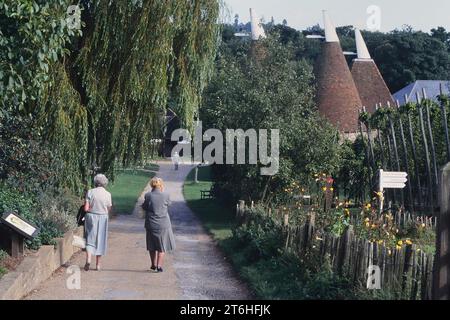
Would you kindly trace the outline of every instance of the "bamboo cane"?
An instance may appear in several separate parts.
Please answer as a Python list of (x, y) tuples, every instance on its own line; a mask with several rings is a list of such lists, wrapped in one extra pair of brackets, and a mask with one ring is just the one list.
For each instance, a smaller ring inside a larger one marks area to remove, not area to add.
[(431, 206), (432, 205), (433, 193), (433, 181), (431, 173), (430, 157), (429, 154), (428, 143), (426, 135), (424, 120), (422, 110), (422, 100), (419, 93), (416, 93), (416, 97), (418, 104), (419, 119), (421, 132), (422, 136), (422, 139), (424, 147), (426, 162), (426, 170), (428, 181), (428, 200), (427, 204)]
[[(432, 160), (433, 164), (433, 172), (434, 178), (433, 182), (434, 182), (433, 188), (434, 190), (433, 195), (437, 195), (438, 178), (438, 169), (436, 157), (436, 153), (433, 134), (432, 128), (430, 111), (430, 107), (428, 103), (425, 103), (427, 121), (426, 121), (428, 128), (430, 143)], [(424, 87), (422, 91), (423, 93), (423, 99), (427, 99), (426, 91)], [(435, 203), (434, 199), (432, 199), (432, 203)]]
[[(422, 195), (422, 191), (420, 174), (419, 165), (417, 157), (417, 150), (414, 137), (412, 122), (412, 120), (410, 112), (408, 110), (407, 114), (409, 131), (409, 135), (411, 146), (413, 157), (414, 162), (416, 179), (418, 190), (419, 206), (423, 206), (424, 204)], [(409, 99), (407, 95), (405, 95), (405, 100), (408, 104), (409, 100)]]
[[(386, 165), (386, 161), (384, 153), (384, 146), (381, 133), (379, 128), (377, 128), (377, 136), (379, 144), (381, 150), (380, 154), (383, 171), (387, 169)], [(376, 106), (376, 110), (378, 110), (379, 106), (377, 104)]]
[[(391, 138), (388, 134), (386, 135), (388, 146), (388, 151), (390, 167), (390, 168), (388, 169), (393, 170), (394, 166), (393, 152), (392, 147)], [(392, 195), (392, 202), (395, 203), (396, 203), (396, 194), (395, 189), (391, 189)], [(391, 206), (388, 207), (391, 208)], [(389, 202), (391, 202), (390, 200)]]
[[(393, 152), (394, 154), (396, 167), (397, 171), (401, 171), (400, 163), (399, 158), (397, 142), (395, 131), (394, 122), (393, 122), (391, 114), (388, 114), (388, 118), (390, 129), (390, 131), (392, 136)], [(404, 192), (405, 191), (401, 190), (399, 191), (400, 195), (400, 200), (402, 205), (404, 206)], [(389, 101), (388, 104), (388, 108), (391, 109), (391, 106)]]
[[(403, 124), (403, 121), (400, 114), (399, 115), (399, 119), (400, 135), (402, 143), (403, 149), (403, 158), (405, 169), (409, 176), (411, 176), (411, 174), (408, 159), (408, 151), (405, 136)], [(410, 208), (411, 212), (414, 213), (415, 211), (414, 203), (414, 199), (412, 195), (412, 182), (410, 177), (407, 182), (408, 192), (408, 199), (411, 207)], [(398, 100), (397, 101), (397, 110), (400, 110), (400, 104)]]
[[(449, 130), (448, 126), (447, 113), (446, 106), (442, 101), (440, 104), (442, 115), (443, 121), (442, 125), (443, 125), (446, 141), (447, 157), (447, 162), (450, 162), (450, 145)], [(443, 96), (444, 94), (443, 86), (441, 82), (440, 87), (440, 95)]]
[[(366, 155), (368, 171), (369, 175), (369, 186), (371, 186), (372, 180), (372, 169), (370, 161), (369, 147), (366, 144), (364, 140), (364, 138), (362, 126), (362, 122), (358, 120), (359, 128), (361, 136), (363, 142)], [(361, 110), (360, 109), (359, 114), (361, 114)], [(364, 198), (364, 193), (362, 198), (363, 200)], [(365, 190), (362, 192), (365, 193)]]
[[(371, 128), (369, 120), (368, 122), (367, 120), (367, 124), (365, 124), (367, 132), (369, 148), (371, 159), (372, 167), (374, 171), (376, 170), (376, 166), (374, 153), (374, 149), (372, 143), (371, 132)], [(366, 112), (366, 108), (364, 107), (363, 106), (363, 111)]]

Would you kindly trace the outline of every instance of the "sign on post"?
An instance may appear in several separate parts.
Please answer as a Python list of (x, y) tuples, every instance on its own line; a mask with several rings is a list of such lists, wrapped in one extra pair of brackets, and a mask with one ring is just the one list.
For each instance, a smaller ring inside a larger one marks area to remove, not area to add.
[[(408, 175), (406, 172), (388, 172), (381, 169), (379, 171), (379, 182), (378, 191), (382, 193), (386, 189), (405, 189)], [(383, 212), (384, 198), (382, 195), (380, 198), (380, 212)]]
[(24, 240), (25, 239), (33, 240), (39, 233), (39, 229), (31, 223), (14, 213), (10, 212), (5, 212), (0, 218), (0, 248), (5, 250), (13, 257), (18, 257), (23, 254)]

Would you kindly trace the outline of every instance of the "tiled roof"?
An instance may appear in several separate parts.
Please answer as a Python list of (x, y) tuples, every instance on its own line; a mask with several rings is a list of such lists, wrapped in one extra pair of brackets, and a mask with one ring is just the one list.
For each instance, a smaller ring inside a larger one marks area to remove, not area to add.
[(358, 128), (359, 109), (363, 106), (352, 76), (344, 56), (339, 42), (324, 42), (322, 45), (322, 52), (316, 64), (315, 70), (317, 81), (317, 102), (320, 113), (339, 129), (342, 133), (348, 133), (357, 132)]
[(435, 100), (440, 94), (440, 88), (442, 84), (444, 94), (450, 94), (450, 81), (438, 80), (419, 80), (413, 83), (412, 83), (399, 91), (393, 95), (395, 100), (399, 100), (400, 104), (405, 104), (405, 95), (407, 95), (410, 101), (415, 102), (417, 101), (416, 97), (416, 93), (420, 93), (420, 97), (423, 97), (422, 90), (425, 89), (428, 98)]

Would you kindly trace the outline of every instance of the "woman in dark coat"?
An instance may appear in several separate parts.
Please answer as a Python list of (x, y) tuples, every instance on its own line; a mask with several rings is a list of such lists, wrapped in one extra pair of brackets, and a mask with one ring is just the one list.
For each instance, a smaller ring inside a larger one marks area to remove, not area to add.
[(164, 192), (163, 180), (159, 178), (153, 178), (150, 183), (152, 191), (147, 193), (142, 207), (146, 213), (145, 218), (146, 237), (147, 249), (149, 251), (151, 260), (151, 270), (159, 272), (163, 272), (162, 266), (165, 253), (175, 250), (175, 242), (168, 210), (170, 203), (169, 195)]

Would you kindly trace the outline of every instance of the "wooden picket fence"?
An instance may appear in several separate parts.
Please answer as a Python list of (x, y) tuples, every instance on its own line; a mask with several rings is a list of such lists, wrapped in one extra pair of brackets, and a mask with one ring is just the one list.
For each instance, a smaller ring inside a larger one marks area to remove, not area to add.
[[(398, 211), (392, 213), (394, 220), (395, 225), (399, 227), (399, 228), (403, 228), (413, 223), (422, 224), (427, 228), (435, 230), (437, 226), (437, 219), (435, 216), (431, 216), (431, 217), (423, 215), (410, 213), (411, 212), (402, 212)], [(350, 218), (350, 223), (354, 225), (363, 223), (363, 216), (359, 214), (352, 214)], [(380, 217), (379, 213), (377, 216)]]
[[(296, 253), (300, 257), (313, 254), (321, 261), (327, 259), (331, 264), (333, 271), (350, 279), (354, 285), (367, 288), (368, 281), (372, 281), (368, 274), (370, 266), (375, 266), (375, 271), (380, 270), (380, 284), (382, 289), (393, 294), (396, 298), (406, 300), (429, 300), (432, 296), (432, 285), (433, 255), (424, 253), (414, 245), (404, 246), (400, 249), (386, 247), (377, 243), (370, 242), (364, 239), (358, 239), (354, 234), (352, 226), (348, 227), (345, 233), (340, 238), (315, 228), (315, 214), (310, 215), (306, 223), (300, 226), (294, 226), (289, 223), (289, 215), (285, 214), (281, 219), (275, 219), (286, 240), (286, 249)], [(241, 224), (249, 223), (252, 219), (252, 215), (259, 213), (251, 207), (247, 207), (242, 200), (237, 206), (237, 218)], [(264, 218), (272, 218), (268, 212)]]

